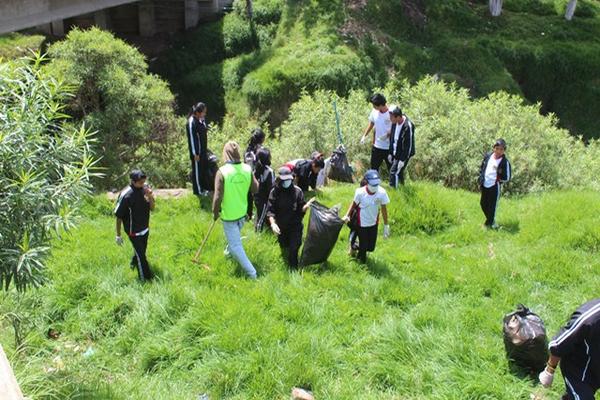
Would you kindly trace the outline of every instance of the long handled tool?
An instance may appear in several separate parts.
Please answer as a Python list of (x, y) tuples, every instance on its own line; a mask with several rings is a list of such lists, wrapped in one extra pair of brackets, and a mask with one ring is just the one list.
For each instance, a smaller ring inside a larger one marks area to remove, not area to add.
[[(200, 246), (195, 254), (193, 259), (192, 260), (193, 263), (199, 264), (198, 261), (199, 256), (205, 245), (215, 225), (217, 220), (213, 220), (212, 224), (211, 224), (207, 233), (205, 237)], [(206, 269), (210, 270), (209, 266), (205, 264), (200, 265)]]

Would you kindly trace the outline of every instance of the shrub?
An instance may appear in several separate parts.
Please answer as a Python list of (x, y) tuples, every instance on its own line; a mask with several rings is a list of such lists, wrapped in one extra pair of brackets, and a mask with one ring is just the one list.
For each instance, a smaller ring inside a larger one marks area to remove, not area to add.
[(49, 53), (53, 58), (48, 68), (56, 76), (62, 77), (76, 88), (75, 96), (69, 105), (69, 112), (79, 121), (84, 121), (98, 132), (98, 145), (94, 148), (102, 157), (102, 165), (107, 173), (103, 186), (113, 185), (133, 165), (148, 157), (159, 155), (161, 148), (168, 145), (171, 140), (175, 128), (174, 123), (173, 97), (167, 84), (156, 76), (147, 73), (147, 65), (142, 55), (135, 49), (107, 32), (93, 28), (87, 31), (75, 29), (71, 31), (65, 40), (54, 44), (49, 48)]
[[(524, 105), (521, 98), (503, 93), (494, 93), (483, 99), (472, 100), (467, 91), (429, 77), (413, 85), (394, 81), (385, 90), (389, 104), (399, 104), (416, 126), (416, 155), (408, 166), (411, 178), (440, 182), (449, 187), (476, 190), (478, 169), (484, 153), (490, 150), (495, 138), (504, 137), (508, 144), (507, 154), (513, 166), (513, 179), (504, 189), (511, 193), (525, 193), (555, 188), (586, 187), (598, 187), (595, 177), (600, 172), (599, 155), (600, 145), (595, 141), (586, 146), (581, 140), (573, 137), (565, 130), (557, 128), (556, 117), (540, 115), (540, 105)], [(308, 156), (314, 149), (327, 153), (336, 146), (337, 141), (332, 102), (337, 101), (345, 141), (350, 159), (358, 170), (368, 165), (369, 146), (358, 144), (360, 134), (366, 126), (370, 105), (362, 92), (351, 92), (347, 98), (341, 98), (332, 92), (318, 91), (311, 95), (305, 93), (290, 109), (290, 117), (282, 126), (278, 143), (274, 147), (274, 160), (283, 161)]]
[(91, 134), (83, 125), (77, 126), (67, 123), (65, 114), (60, 113), (69, 98), (69, 92), (63, 83), (48, 75), (40, 67), (43, 58), (23, 59), (7, 64), (0, 64), (0, 284), (7, 291), (12, 282), (18, 291), (22, 291), (31, 286), (39, 286), (43, 281), (44, 261), (53, 231), (58, 234), (72, 227), (80, 207), (80, 202), (91, 190), (90, 179), (95, 161), (90, 154)]

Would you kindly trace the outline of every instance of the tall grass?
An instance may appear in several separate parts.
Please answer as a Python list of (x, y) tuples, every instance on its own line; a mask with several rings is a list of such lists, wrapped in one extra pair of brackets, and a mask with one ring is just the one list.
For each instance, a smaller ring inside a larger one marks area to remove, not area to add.
[[(391, 193), (392, 238), (381, 240), (365, 266), (348, 259), (345, 227), (328, 263), (309, 267), (301, 274), (288, 272), (271, 233), (256, 235), (248, 225), (244, 230), (246, 250), (259, 271), (259, 281), (248, 281), (233, 261), (223, 258), (224, 237), (220, 225), (212, 234), (201, 258), (210, 271), (189, 262), (210, 221), (210, 212), (199, 209), (196, 199), (159, 200), (152, 221), (149, 258), (159, 278), (151, 284), (138, 284), (135, 272), (127, 267), (132, 249), (114, 245), (110, 202), (98, 197), (87, 206), (88, 221), (53, 248), (49, 286), (22, 295), (4, 294), (0, 306), (0, 316), (12, 311), (23, 317), (24, 347), (15, 351), (11, 326), (4, 320), (0, 325), (0, 343), (6, 348), (25, 393), (33, 399), (190, 399), (206, 392), (216, 399), (288, 399), (291, 386), (310, 387), (319, 399), (524, 399), (537, 391), (556, 399), (562, 388), (558, 378), (553, 390), (541, 391), (531, 380), (511, 374), (504, 354), (501, 333), (501, 317), (518, 303), (525, 303), (544, 318), (550, 335), (554, 333), (577, 305), (596, 295), (600, 283), (599, 228), (600, 196), (594, 192), (558, 192), (501, 200), (498, 220), (505, 228), (497, 232), (483, 230), (477, 195), (420, 182)], [(318, 196), (321, 203), (347, 205), (353, 192), (352, 184), (329, 187)], [(62, 333), (57, 340), (45, 337), (49, 327)]]

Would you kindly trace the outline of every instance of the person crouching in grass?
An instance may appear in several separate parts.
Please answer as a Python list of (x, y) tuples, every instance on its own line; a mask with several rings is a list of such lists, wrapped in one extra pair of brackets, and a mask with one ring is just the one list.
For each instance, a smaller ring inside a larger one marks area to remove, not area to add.
[(387, 204), (389, 204), (390, 200), (386, 191), (380, 186), (381, 180), (379, 174), (376, 170), (368, 170), (363, 178), (367, 184), (356, 189), (353, 202), (350, 206), (346, 214), (342, 219), (347, 222), (350, 221), (350, 216), (356, 209), (357, 215), (357, 223), (356, 230), (359, 242), (358, 255), (359, 262), (366, 263), (366, 253), (374, 251), (375, 249), (378, 231), (379, 212), (380, 207), (384, 222), (384, 237), (388, 238), (390, 234), (390, 229), (388, 222)]
[(481, 193), (480, 206), (486, 218), (484, 225), (486, 228), (497, 229), (499, 228), (495, 221), (498, 204), (501, 192), (501, 184), (508, 182), (511, 178), (511, 166), (505, 154), (506, 148), (506, 143), (504, 139), (497, 139), (493, 147), (493, 151), (486, 154), (484, 157), (480, 167), (478, 184), (479, 183)]

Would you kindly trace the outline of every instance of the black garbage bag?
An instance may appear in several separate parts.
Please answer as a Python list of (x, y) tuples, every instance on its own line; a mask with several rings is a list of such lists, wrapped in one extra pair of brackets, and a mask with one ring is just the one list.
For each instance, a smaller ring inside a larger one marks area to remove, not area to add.
[(208, 155), (206, 163), (207, 173), (205, 176), (205, 180), (203, 188), (210, 191), (214, 191), (215, 178), (218, 171), (218, 160), (217, 156), (213, 154), (210, 150), (207, 151)]
[(532, 374), (541, 372), (545, 367), (548, 357), (547, 348), (548, 344), (545, 326), (544, 323), (539, 316), (529, 310), (526, 306), (519, 304), (516, 311), (505, 315), (503, 322), (503, 329), (505, 349), (509, 360), (515, 365)]
[(311, 206), (311, 210), (306, 237), (302, 251), (300, 263), (303, 266), (325, 262), (328, 258), (336, 243), (340, 232), (345, 222), (338, 216), (339, 206), (328, 208), (321, 204), (315, 201)]
[(347, 182), (352, 183), (353, 181), (352, 170), (348, 162), (346, 150), (342, 144), (338, 148), (333, 151), (331, 156), (329, 170), (327, 175), (329, 179), (341, 182)]

